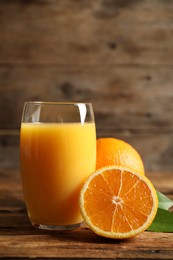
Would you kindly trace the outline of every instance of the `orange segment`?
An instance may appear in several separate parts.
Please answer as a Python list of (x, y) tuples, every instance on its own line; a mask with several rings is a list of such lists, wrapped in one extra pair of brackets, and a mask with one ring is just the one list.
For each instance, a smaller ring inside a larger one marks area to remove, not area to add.
[(96, 166), (96, 170), (98, 169), (106, 166), (111, 165), (121, 166), (129, 168), (133, 171), (140, 173), (142, 175), (144, 175), (144, 167), (143, 162), (139, 154), (136, 149), (126, 142), (122, 140), (114, 138), (100, 138), (98, 139), (97, 140), (97, 153)]
[(94, 232), (102, 236), (113, 238), (126, 238), (134, 236), (146, 230), (152, 222), (157, 212), (158, 202), (156, 191), (152, 184), (148, 179), (148, 178), (132, 171), (128, 168), (115, 166), (108, 166), (98, 170), (89, 177), (84, 184), (80, 194), (80, 205), (81, 213), (85, 221)]

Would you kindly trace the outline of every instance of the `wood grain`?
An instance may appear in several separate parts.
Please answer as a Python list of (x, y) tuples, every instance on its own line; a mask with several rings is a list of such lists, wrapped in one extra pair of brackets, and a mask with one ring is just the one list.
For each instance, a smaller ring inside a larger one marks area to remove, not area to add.
[(72, 64), (90, 64), (99, 65), (103, 63), (106, 64), (172, 64), (173, 57), (172, 50), (172, 33), (173, 29), (171, 12), (173, 11), (173, 7), (170, 1), (140, 1), (133, 0), (104, 1), (99, 0), (91, 1), (81, 1), (65, 0), (60, 3), (56, 1), (2, 1), (1, 6), (1, 18), (0, 22), (1, 36), (0, 46), (1, 52), (1, 63), (16, 64)]
[[(89, 229), (85, 225), (81, 228), (71, 231), (67, 231), (53, 232), (38, 230), (32, 227), (27, 216), (22, 193), (22, 189), (19, 171), (12, 169), (10, 170), (0, 170), (0, 245), (0, 259), (28, 259), (32, 258), (45, 259), (66, 259), (77, 258), (81, 259), (85, 258), (96, 259), (165, 259), (172, 259), (173, 253), (173, 235), (170, 233), (163, 233), (145, 232), (131, 239), (117, 241), (100, 237), (95, 234)], [(173, 177), (172, 173), (163, 174), (161, 171), (160, 173), (147, 173), (148, 177), (152, 180), (155, 187), (166, 194), (171, 198), (173, 198), (173, 192), (172, 187)]]
[(173, 130), (173, 122), (172, 118), (173, 104), (173, 88), (171, 84), (173, 80), (172, 68), (164, 68), (160, 66), (149, 67), (144, 70), (140, 67), (129, 67), (107, 66), (103, 65), (98, 68), (91, 66), (34, 66), (8, 67), (0, 68), (0, 96), (0, 128), (19, 128), (22, 113), (23, 105), (26, 100), (65, 101), (92, 102), (94, 107), (98, 128), (133, 129), (146, 129), (146, 131), (163, 129), (163, 131)]
[(18, 0), (0, 0), (0, 163), (3, 168), (19, 167), (19, 131), (23, 105), (26, 100), (64, 101), (93, 102), (97, 127), (97, 137), (108, 136), (119, 137), (128, 141), (138, 149), (148, 170), (159, 171), (173, 171), (172, 157), (173, 153), (173, 122), (172, 118), (173, 110), (173, 54), (172, 50), (173, 42), (173, 2), (169, 0), (145, 0), (141, 1), (131, 0), (65, 0), (61, 1), (51, 0), (38, 1)]
[[(82, 229), (66, 233), (62, 232), (51, 234), (53, 233), (34, 231), (27, 231), (25, 228), (25, 232), (17, 231), (4, 232), (5, 236), (0, 236), (0, 255), (1, 259), (8, 257), (8, 259), (14, 259), (14, 257), (22, 259), (29, 259), (30, 257), (42, 259), (61, 259), (63, 258), (68, 259), (72, 258), (74, 259), (78, 258), (83, 259), (83, 258), (98, 259), (160, 259), (172, 259), (173, 252), (172, 247), (173, 239), (172, 234), (155, 233), (147, 232), (140, 235), (136, 238), (127, 241), (112, 241), (101, 238), (92, 233), (90, 230), (82, 228)], [(12, 236), (15, 236), (15, 241), (12, 241)]]

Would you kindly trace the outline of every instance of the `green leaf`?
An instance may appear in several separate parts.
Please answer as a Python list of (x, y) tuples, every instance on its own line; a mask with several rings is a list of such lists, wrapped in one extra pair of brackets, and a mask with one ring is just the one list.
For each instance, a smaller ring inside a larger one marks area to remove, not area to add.
[(158, 200), (159, 204), (158, 203), (158, 208), (167, 210), (171, 207), (173, 206), (173, 201), (167, 197), (163, 194), (157, 191)]
[(159, 208), (158, 209), (156, 216), (154, 220), (150, 226), (147, 230), (149, 231), (160, 232), (173, 232), (173, 212), (171, 212), (167, 210)]

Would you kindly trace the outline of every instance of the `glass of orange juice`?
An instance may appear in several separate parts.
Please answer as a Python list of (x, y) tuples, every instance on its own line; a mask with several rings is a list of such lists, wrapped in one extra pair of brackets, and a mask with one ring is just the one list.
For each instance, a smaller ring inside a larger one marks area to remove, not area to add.
[(20, 136), (20, 162), (21, 176), (25, 202), (29, 218), (33, 226), (43, 229), (54, 230), (66, 230), (75, 228), (80, 226), (83, 222), (79, 208), (79, 195), (80, 189), (85, 179), (95, 170), (96, 158), (96, 133), (93, 109), (91, 103), (71, 103), (49, 102), (26, 102), (24, 106), (21, 125)]

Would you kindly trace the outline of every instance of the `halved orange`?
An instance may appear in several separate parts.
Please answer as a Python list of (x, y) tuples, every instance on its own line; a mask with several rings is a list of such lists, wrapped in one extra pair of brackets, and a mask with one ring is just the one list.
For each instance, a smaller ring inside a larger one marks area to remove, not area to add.
[(128, 168), (116, 166), (109, 166), (102, 168), (90, 175), (84, 184), (80, 194), (80, 209), (84, 220), (93, 231), (99, 235), (110, 238), (122, 239), (134, 236), (142, 232), (148, 228), (152, 222), (156, 214), (158, 206), (158, 200), (155, 188), (146, 176), (133, 172)]

